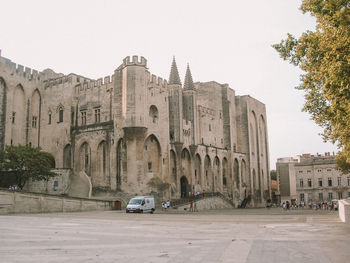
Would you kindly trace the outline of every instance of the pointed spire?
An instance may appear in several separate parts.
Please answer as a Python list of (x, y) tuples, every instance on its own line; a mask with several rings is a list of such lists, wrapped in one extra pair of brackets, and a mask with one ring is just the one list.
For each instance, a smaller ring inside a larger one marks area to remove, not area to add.
[(193, 82), (192, 77), (189, 66), (189, 64), (187, 64), (187, 68), (185, 78), (184, 85), (184, 89), (187, 90), (195, 90)]
[(178, 71), (175, 59), (175, 57), (174, 55), (171, 67), (171, 70), (169, 78), (169, 83), (167, 84), (176, 84), (181, 85), (181, 82)]

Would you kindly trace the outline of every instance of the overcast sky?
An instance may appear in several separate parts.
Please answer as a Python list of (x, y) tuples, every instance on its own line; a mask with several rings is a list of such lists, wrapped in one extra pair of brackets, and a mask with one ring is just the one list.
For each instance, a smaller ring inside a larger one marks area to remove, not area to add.
[(301, 71), (281, 59), (271, 45), (279, 42), (288, 32), (298, 36), (307, 29), (313, 30), (316, 22), (308, 15), (303, 15), (299, 9), (301, 1), (293, 0), (252, 0), (248, 1), (234, 0), (221, 1), (189, 0), (142, 0), (136, 1), (114, 0), (62, 0), (58, 1), (36, 0), (27, 1), (9, 0), (0, 0), (0, 47), (3, 56), (15, 62), (41, 71), (47, 68), (66, 74), (75, 73), (95, 79), (112, 74), (124, 57), (131, 55), (141, 55), (148, 59), (148, 66), (151, 73), (168, 79), (173, 54), (175, 55), (181, 78), (184, 78), (187, 63), (189, 63), (194, 81), (207, 81), (214, 80), (220, 83), (228, 83), (237, 95), (250, 95), (264, 103), (267, 109), (267, 115), (271, 169), (274, 169), (277, 158), (297, 155), (303, 153), (320, 153), (338, 151), (335, 145), (323, 143), (319, 134), (322, 130), (311, 121), (309, 115), (301, 111), (304, 99), (302, 92), (293, 88), (298, 85)]

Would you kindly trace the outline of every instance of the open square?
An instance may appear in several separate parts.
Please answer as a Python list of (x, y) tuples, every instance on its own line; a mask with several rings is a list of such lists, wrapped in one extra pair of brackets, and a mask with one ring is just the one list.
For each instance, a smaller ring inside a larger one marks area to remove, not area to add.
[(171, 210), (167, 212), (158, 211), (154, 214), (127, 214), (123, 211), (17, 215), (0, 217), (0, 257), (2, 262), (161, 262), (323, 262), (347, 262), (350, 255), (350, 227), (339, 220), (337, 212), (331, 211), (297, 210), (283, 211), (278, 208), (268, 209), (223, 210), (194, 213)]

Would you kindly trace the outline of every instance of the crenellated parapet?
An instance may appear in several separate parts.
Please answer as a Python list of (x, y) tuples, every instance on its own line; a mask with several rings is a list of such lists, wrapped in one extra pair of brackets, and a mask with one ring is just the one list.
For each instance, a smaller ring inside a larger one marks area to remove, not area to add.
[(130, 56), (128, 56), (123, 59), (123, 63), (116, 69), (119, 70), (127, 66), (140, 66), (147, 67), (147, 59), (146, 59), (142, 56), (140, 56), (140, 58), (136, 55), (132, 56), (132, 59), (130, 59)]
[(9, 59), (0, 56), (0, 64), (4, 71), (8, 72), (10, 76), (15, 76), (21, 78), (32, 81), (40, 81), (42, 78), (42, 74), (37, 70), (35, 70), (13, 62)]
[(153, 74), (150, 74), (147, 70), (146, 75), (147, 73), (147, 86), (150, 88), (155, 88), (164, 89), (166, 90), (168, 85), (167, 80), (164, 79)]

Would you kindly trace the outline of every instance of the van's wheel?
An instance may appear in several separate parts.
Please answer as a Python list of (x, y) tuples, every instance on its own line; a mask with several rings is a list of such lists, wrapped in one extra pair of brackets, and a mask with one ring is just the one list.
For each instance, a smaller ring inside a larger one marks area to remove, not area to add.
[(154, 213), (154, 209), (152, 208), (150, 213), (153, 214)]
[(140, 213), (143, 213), (143, 210), (140, 210)]

